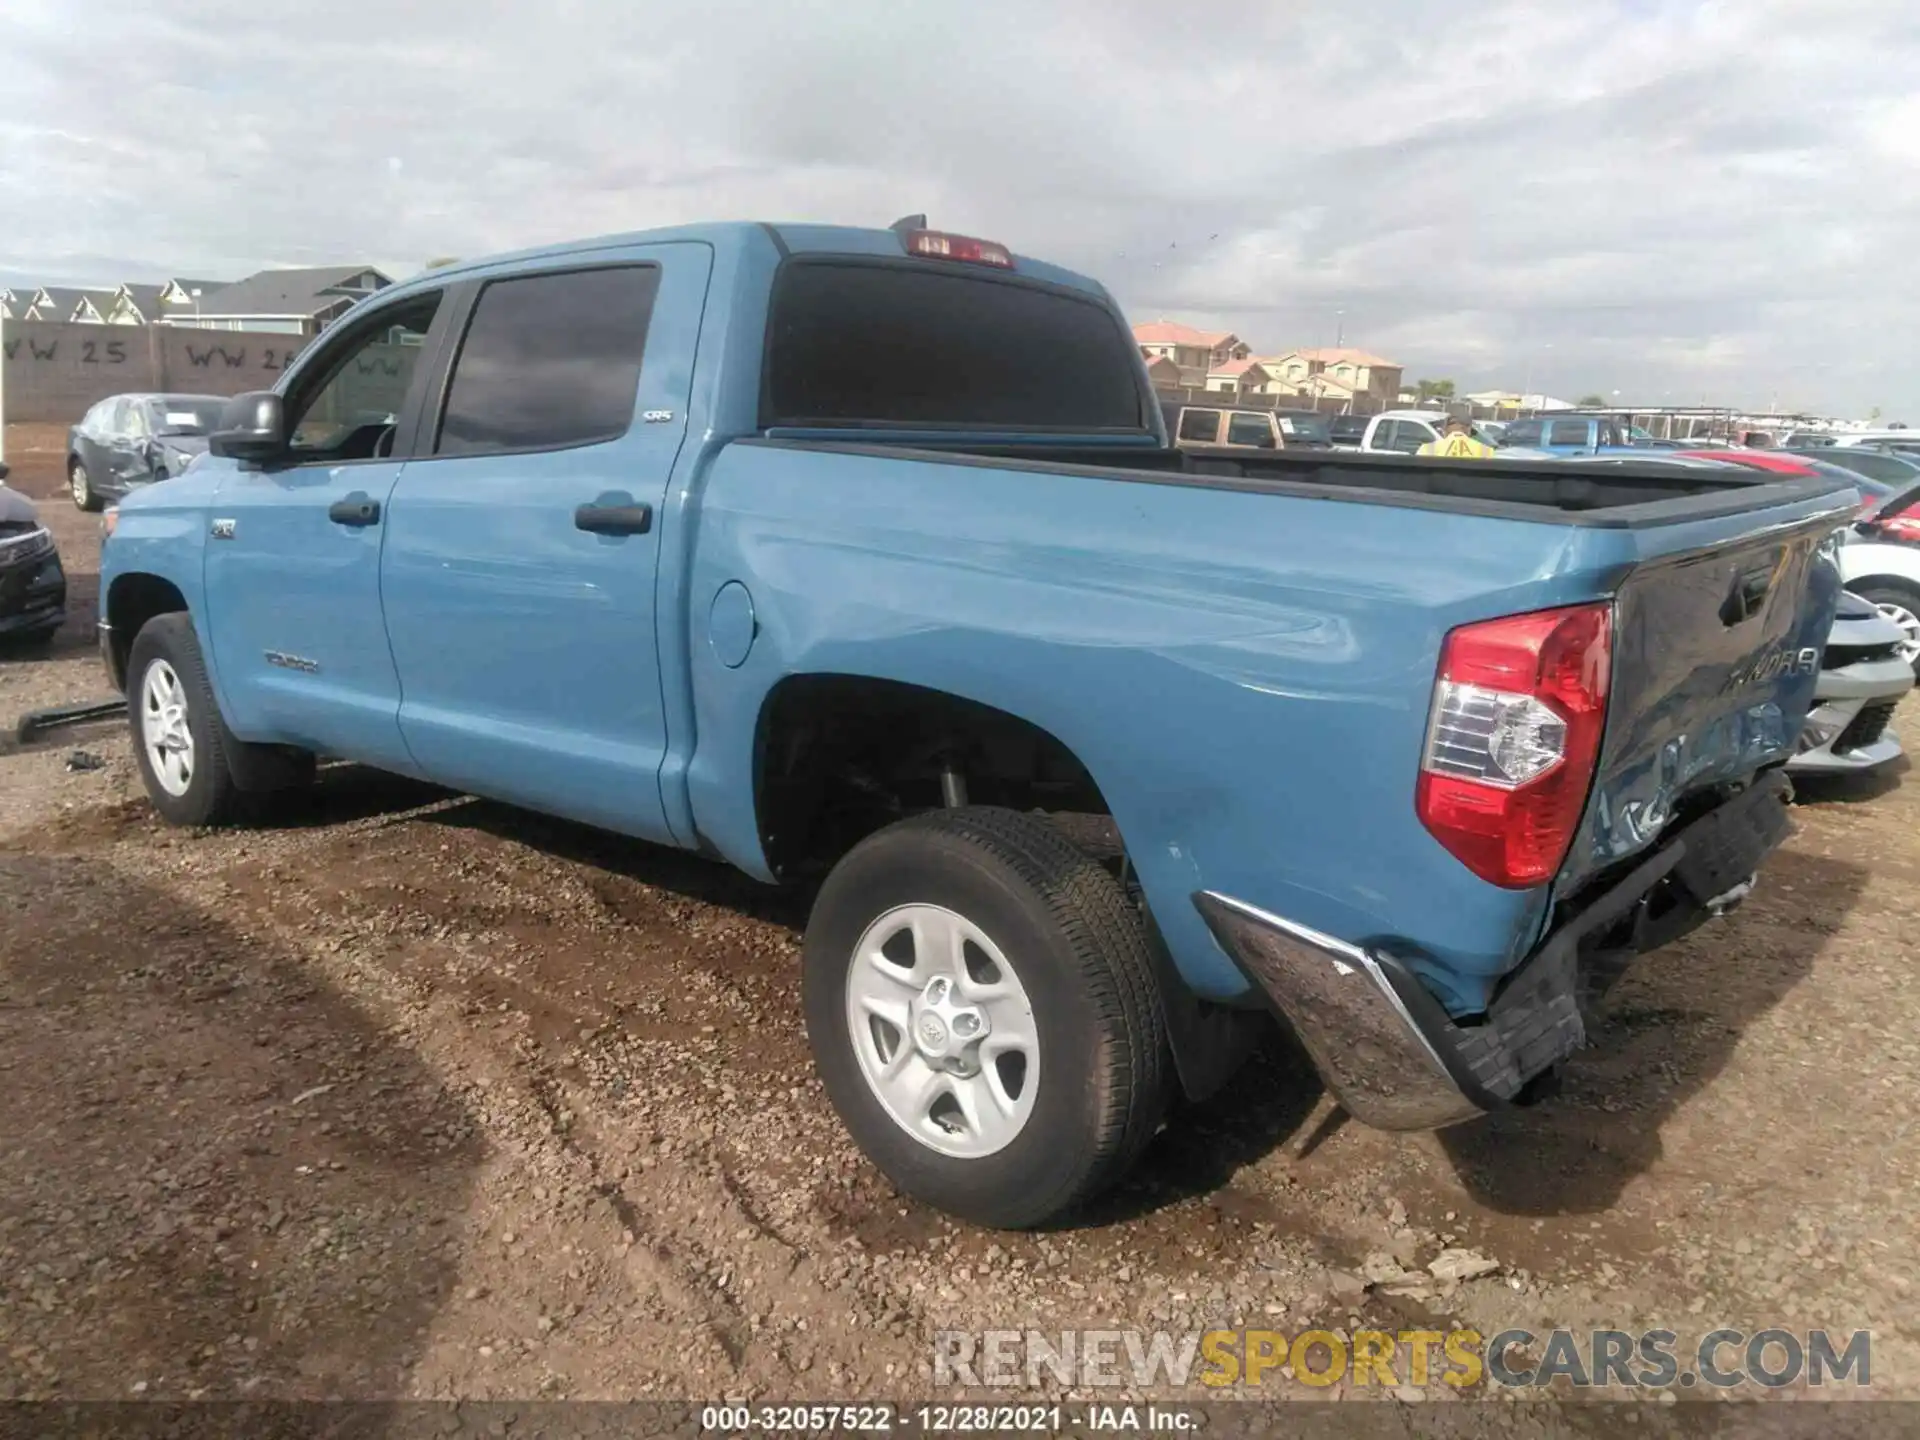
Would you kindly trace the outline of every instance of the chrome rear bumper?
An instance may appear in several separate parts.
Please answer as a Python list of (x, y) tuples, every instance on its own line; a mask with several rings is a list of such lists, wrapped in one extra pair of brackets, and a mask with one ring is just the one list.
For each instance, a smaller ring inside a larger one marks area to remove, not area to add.
[(1298, 1036), (1336, 1100), (1355, 1118), (1384, 1130), (1439, 1129), (1520, 1100), (1528, 1083), (1582, 1047), (1586, 1034), (1583, 1000), (1598, 994), (1631, 957), (1659, 948), (1745, 900), (1760, 862), (1791, 832), (1785, 809), (1790, 783), (1775, 770), (1683, 826), (1600, 889), (1559, 907), (1557, 926), (1546, 940), (1504, 979), (1484, 1015), (1454, 1019), (1402, 961), (1382, 948), (1356, 946), (1232, 897), (1206, 890), (1192, 896), (1196, 907), (1229, 957)]
[(1220, 943), (1289, 1022), (1342, 1107), (1362, 1122), (1387, 1130), (1433, 1130), (1478, 1116), (1485, 1108), (1471, 1100), (1409, 1006), (1409, 986), (1437, 1010), (1437, 1003), (1396, 962), (1223, 895), (1202, 891), (1195, 903)]

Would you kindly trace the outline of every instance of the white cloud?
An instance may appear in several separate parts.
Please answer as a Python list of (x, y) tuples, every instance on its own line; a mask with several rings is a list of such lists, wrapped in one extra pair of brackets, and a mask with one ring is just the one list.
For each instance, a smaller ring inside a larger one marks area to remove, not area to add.
[(1138, 317), (1164, 314), (1231, 327), (1268, 352), (1330, 339), (1340, 310), (1348, 340), (1400, 357), (1412, 372), (1573, 392), (1591, 390), (1899, 412), (1920, 379), (1904, 324), (1920, 289), (1910, 258), (1920, 244), (1920, 114), (1911, 95), (1920, 17), (1876, 0), (1601, 0), (1578, 7), (1489, 0), (1467, 15), (1405, 0), (1354, 6), (1243, 7), (1229, 24), (1145, 0), (968, 3), (547, 0), (536, 6), (429, 0), (271, 9), (249, 0), (156, 0), (137, 12), (104, 0), (15, 0), (0, 18), (10, 97), (0, 125), (0, 213), (8, 216), (6, 269), (48, 279), (117, 279), (127, 272), (241, 274), (265, 264), (368, 258), (404, 269), (430, 258), (711, 217), (885, 222), (910, 209), (1100, 276)]

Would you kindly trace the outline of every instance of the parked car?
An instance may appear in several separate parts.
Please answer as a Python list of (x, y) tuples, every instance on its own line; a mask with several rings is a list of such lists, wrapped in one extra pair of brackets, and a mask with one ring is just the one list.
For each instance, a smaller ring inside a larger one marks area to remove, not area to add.
[[(1850, 591), (1871, 603), (1902, 633), (1902, 655), (1920, 674), (1920, 485), (1874, 496), (1857, 517), (1838, 555), (1843, 580)], [(1860, 489), (1879, 485), (1862, 479)]]
[(1285, 446), (1291, 448), (1330, 448), (1332, 444), (1331, 424), (1327, 415), (1314, 411), (1282, 409), (1274, 411), (1276, 421), (1283, 435)]
[(1257, 409), (1188, 405), (1165, 401), (1161, 408), (1176, 445), (1182, 448), (1237, 448), (1280, 449), (1297, 447), (1324, 448), (1325, 442), (1295, 428), (1290, 420), (1283, 420), (1276, 412)]
[[(1450, 416), (1445, 410), (1394, 410), (1372, 416), (1362, 434), (1359, 449), (1367, 452), (1414, 454), (1423, 446), (1441, 439)], [(1505, 444), (1502, 426), (1499, 434), (1488, 428), (1494, 422), (1468, 421), (1474, 436), (1496, 449)]]
[(10, 467), (0, 462), (0, 644), (24, 648), (48, 643), (65, 620), (66, 578), (53, 536), (39, 519), (33, 501), (5, 484)]
[(1781, 434), (1777, 441), (1778, 448), (1787, 449), (1824, 449), (1834, 447), (1837, 438), (1835, 432), (1808, 430), (1789, 430)]
[(1443, 410), (1391, 410), (1369, 417), (1358, 448), (1363, 452), (1415, 454), (1421, 446), (1439, 439), (1448, 417)]
[(1910, 429), (1899, 428), (1854, 432), (1838, 436), (1835, 443), (1838, 448), (1863, 448), (1888, 451), (1897, 454), (1920, 454), (1920, 433)]
[[(1437, 1128), (1513, 1102), (1583, 1042), (1582, 983), (1738, 904), (1786, 830), (1785, 779), (1839, 591), (1826, 541), (1856, 497), (1828, 480), (1619, 471), (1605, 486), (1556, 464), (1462, 461), (1445, 471), (1397, 456), (1280, 450), (1201, 455), (1171, 446), (1126, 320), (1099, 284), (984, 241), (902, 225), (888, 231), (739, 224), (690, 227), (436, 268), (379, 292), (312, 341), (272, 390), (233, 401), (203, 462), (114, 510), (100, 565), (107, 672), (128, 691), (134, 754), (149, 800), (175, 825), (237, 819), (241, 797), (306, 782), (316, 753), (342, 757), (725, 860), (762, 880), (818, 882), (790, 1024), (805, 1023), (824, 1090), (859, 1145), (905, 1193), (994, 1226), (1040, 1224), (1114, 1181), (1156, 1132), (1171, 1085), (1198, 1100), (1220, 1091), (1274, 1010), (1288, 1020), (1346, 1111), (1388, 1129)], [(392, 427), (309, 428), (310, 414), (375, 406), (373, 382), (396, 397)], [(1114, 838), (1109, 860), (1080, 847), (1074, 815)]]
[(67, 467), (70, 494), (78, 509), (94, 511), (136, 488), (180, 473), (207, 449), (207, 437), (226, 404), (226, 397), (188, 394), (121, 394), (97, 402), (69, 432)]
[(1843, 596), (1823, 653), (1814, 704), (1801, 733), (1798, 752), (1786, 767), (1791, 774), (1858, 772), (1877, 768), (1899, 757), (1902, 743), (1888, 727), (1895, 709), (1917, 680), (1911, 657), (1906, 652), (1907, 637), (1871, 603), (1851, 594)]
[(1920, 484), (1920, 456), (1910, 456), (1863, 447), (1847, 447), (1832, 445), (1818, 448), (1818, 459), (1824, 464), (1838, 467), (1893, 489)]
[(1335, 450), (1359, 450), (1366, 433), (1369, 417), (1360, 415), (1339, 415), (1328, 417), (1329, 441)]
[(1602, 448), (1626, 446), (1626, 431), (1613, 418), (1573, 414), (1555, 415), (1514, 420), (1507, 427), (1506, 444), (1561, 454), (1592, 451)]

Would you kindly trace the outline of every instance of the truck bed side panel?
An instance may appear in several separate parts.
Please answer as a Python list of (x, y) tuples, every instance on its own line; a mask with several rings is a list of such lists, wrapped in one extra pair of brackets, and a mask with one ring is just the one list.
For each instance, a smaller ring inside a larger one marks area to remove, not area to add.
[[(1421, 828), (1414, 811), (1415, 776), (1436, 658), (1444, 632), (1468, 619), (1584, 600), (1604, 591), (1610, 560), (1588, 540), (1595, 563), (1582, 569), (1574, 537), (1557, 525), (1215, 489), (1116, 483), (1089, 474), (1045, 473), (742, 444), (721, 450), (705, 476), (687, 596), (697, 744), (687, 780), (702, 839), (751, 872), (766, 873), (751, 806), (756, 721), (766, 693), (791, 673), (843, 673), (893, 679), (962, 695), (1034, 722), (1074, 750), (1106, 794), (1176, 959), (1199, 992), (1224, 999), (1245, 988), (1188, 901), (1200, 882), (1353, 941), (1417, 933), (1445, 967), (1429, 976), (1451, 1007), (1470, 1010), (1540, 928), (1546, 895), (1507, 892), (1475, 880)], [(759, 634), (744, 665), (731, 669), (717, 661), (705, 634), (714, 594), (736, 579), (749, 587)]]

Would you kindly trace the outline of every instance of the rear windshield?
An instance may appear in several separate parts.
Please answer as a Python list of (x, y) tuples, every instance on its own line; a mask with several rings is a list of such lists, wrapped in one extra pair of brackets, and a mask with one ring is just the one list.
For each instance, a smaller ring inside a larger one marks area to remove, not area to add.
[(772, 299), (762, 416), (765, 425), (979, 428), (1084, 432), (1145, 429), (1136, 345), (1111, 312), (1096, 301), (1064, 290), (1025, 284), (957, 265), (801, 261), (783, 266)]

